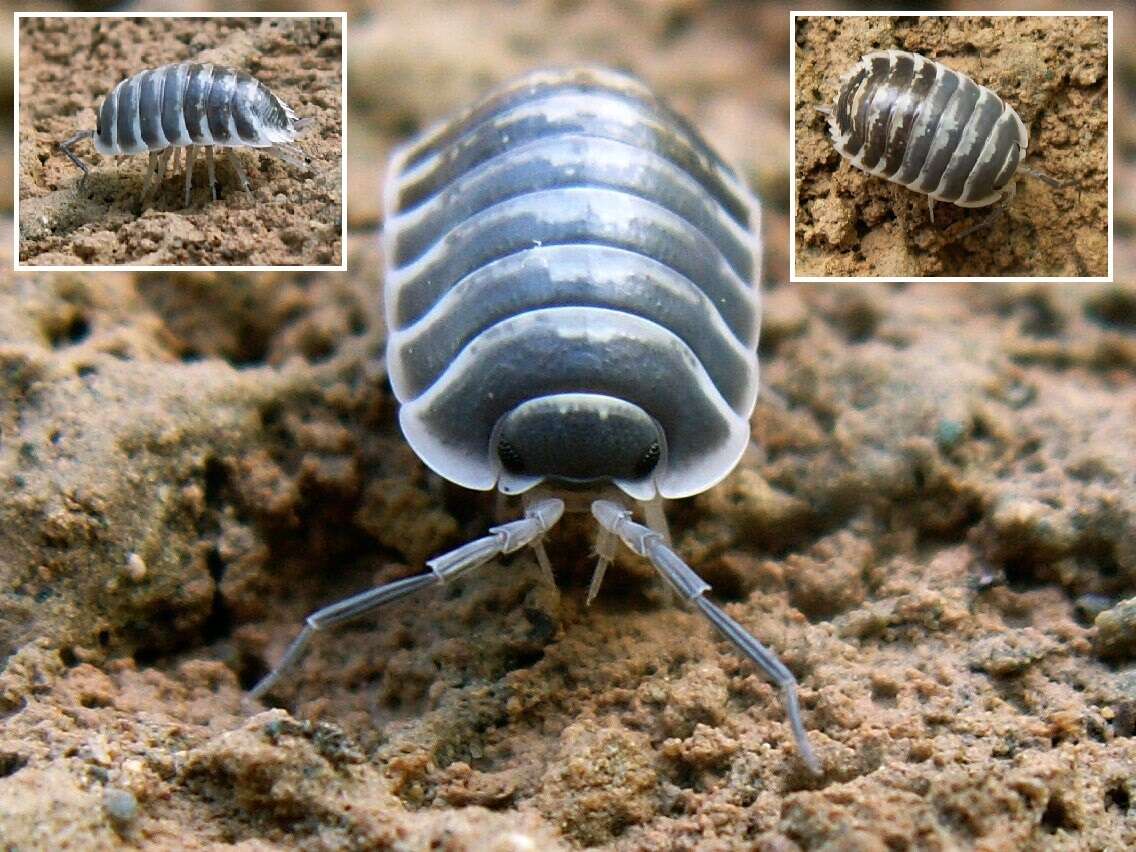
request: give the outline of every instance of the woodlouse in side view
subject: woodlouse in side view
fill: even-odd
[[[1017,113],[995,93],[964,74],[918,54],[892,50],[869,53],[842,76],[834,106],[820,111],[827,113],[829,133],[838,152],[858,168],[927,195],[932,217],[934,199],[966,207],[985,207],[1013,195],[1011,180],[1019,170],[1059,187],[1062,182],[1020,166],[1029,144],[1029,132]]]
[[[590,602],[620,541],[652,563],[673,589],[781,687],[794,737],[808,767],[818,767],[803,728],[794,677],[778,658],[704,595],[710,589],[670,546],[661,499],[691,496],[712,486],[732,471],[750,440],[749,420],[757,395],[761,249],[759,203],[693,129],[634,78],[595,67],[531,72],[394,154],[386,181],[384,238],[387,363],[403,433],[420,458],[439,475],[464,487],[522,496],[525,517],[490,529],[490,535],[427,562],[432,571],[385,585],[315,612],[274,671],[251,690],[261,696],[300,655],[313,633],[435,583],[446,582],[501,554],[531,546],[551,583],[551,567],[541,541],[565,509],[590,510],[599,524],[599,562],[588,593]],[[629,503],[642,509],[646,526],[633,521]]]
[[[71,151],[73,144],[90,137],[97,151],[105,156],[150,153],[141,196],[145,200],[153,177],[162,182],[171,153],[177,169],[177,151],[186,148],[185,205],[189,206],[196,147],[205,146],[212,197],[217,199],[213,147],[227,148],[234,169],[246,193],[250,192],[244,171],[233,151],[235,147],[254,147],[300,169],[306,167],[306,158],[294,142],[313,119],[298,119],[295,113],[262,83],[243,71],[207,63],[181,62],[139,72],[119,83],[104,99],[98,111],[96,130],[84,130],[60,144],[60,148],[84,173],[84,180],[90,168]]]

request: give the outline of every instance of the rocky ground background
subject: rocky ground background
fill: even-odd
[[[635,849],[1126,848],[1136,843],[1136,459],[1136,213],[1129,193],[1117,192],[1117,285],[788,285],[788,10],[745,3],[396,3],[371,13],[352,8],[348,274],[6,274],[0,296],[0,842],[14,848],[467,849]],[[797,759],[776,692],[693,614],[671,607],[646,565],[621,556],[593,607],[585,608],[591,525],[570,519],[549,543],[558,583],[550,588],[527,553],[326,636],[261,707],[243,708],[242,694],[282,652],[309,610],[373,584],[420,572],[423,558],[482,534],[494,517],[494,499],[446,486],[428,475],[398,435],[395,404],[376,361],[383,341],[377,239],[382,156],[403,137],[525,67],[581,57],[633,68],[689,115],[767,200],[768,281],[754,450],[722,486],[669,508],[678,547],[735,617],[775,649],[801,680],[805,719],[824,770],[813,778]],[[1136,146],[1131,97],[1136,56],[1118,53],[1117,187],[1132,186]],[[1136,44],[1134,18],[1119,16],[1117,44]],[[0,227],[5,267],[14,231],[10,215]],[[0,203],[10,211],[9,182],[0,173]]]
[[[24,265],[117,265],[232,266],[340,265],[342,256],[342,32],[339,18],[285,18],[81,18],[23,19],[20,46],[19,259]],[[82,172],[57,150],[57,144],[82,129],[94,129],[99,104],[118,82],[144,69],[191,60],[232,66],[251,73],[314,127],[297,142],[311,162],[305,171],[249,149],[237,149],[251,187],[246,196],[225,152],[217,150],[218,201],[211,198],[204,151],[194,165],[194,190],[188,207],[184,200],[184,162],[152,191],[143,208],[141,194],[148,157],[101,157],[87,141],[74,150],[93,170],[81,187]]]

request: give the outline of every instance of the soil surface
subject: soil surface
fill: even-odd
[[[342,246],[342,31],[338,18],[124,18],[28,18],[20,24],[19,260],[28,265],[149,265],[216,266],[340,265]],[[184,205],[184,155],[142,205],[142,189],[148,158],[144,155],[110,158],[99,155],[88,140],[77,145],[74,152],[93,169],[87,179],[56,147],[79,130],[94,128],[99,104],[119,81],[146,68],[189,60],[227,65],[247,71],[266,85],[301,117],[316,119],[297,142],[311,161],[306,171],[248,148],[235,149],[249,180],[251,195],[244,192],[227,153],[216,148],[217,201],[212,199],[204,150],[195,158],[191,204]]]
[[[0,847],[26,849],[768,849],[1121,849],[1136,846],[1136,294],[1136,207],[1118,204],[1118,285],[788,285],[788,9],[748,4],[619,2],[512,4],[400,1],[358,18],[349,40],[353,161],[347,274],[16,274],[0,285]],[[558,582],[548,585],[528,551],[325,635],[262,704],[242,705],[243,692],[278,659],[309,611],[377,583],[421,572],[424,559],[482,535],[498,516],[493,496],[450,487],[427,473],[401,438],[383,368],[378,245],[380,157],[405,136],[523,68],[575,57],[632,68],[673,101],[766,197],[767,281],[761,353],[763,376],[750,453],[722,486],[668,508],[677,546],[731,615],[773,648],[800,679],[806,725],[824,770],[814,778],[798,759],[777,693],[694,613],[674,607],[642,560],[621,554],[594,605],[585,607],[594,525],[569,516],[547,543]],[[1136,170],[1136,122],[1117,123],[1121,173]],[[11,218],[0,220],[0,263],[10,264]],[[1136,44],[1132,17],[1120,16],[1118,45]],[[1117,71],[1133,80],[1136,63],[1125,53]]]
[[[796,101],[794,105],[797,201],[795,227],[797,276],[867,277],[966,276],[1102,277],[1108,275],[1108,135],[1107,20],[1103,17],[938,17],[798,17],[795,35]],[[1018,173],[1015,195],[986,227],[996,208],[968,209],[936,202],[933,222],[926,196],[858,169],[838,155],[828,134],[827,119],[814,108],[834,104],[841,75],[866,53],[892,48],[915,52],[938,61],[995,91],[1017,111],[1030,132],[1030,149],[1022,165],[1076,185],[1059,189]]]

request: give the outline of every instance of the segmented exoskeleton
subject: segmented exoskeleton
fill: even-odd
[[[163,180],[172,153],[176,170],[178,150],[186,148],[185,204],[189,206],[192,183],[192,172],[197,146],[205,146],[212,197],[217,199],[213,147],[225,147],[244,190],[249,193],[248,181],[233,148],[255,147],[293,166],[304,169],[307,159],[293,142],[312,119],[298,119],[294,112],[262,83],[243,71],[206,63],[183,62],[142,71],[120,82],[104,99],[99,109],[96,129],[82,131],[59,145],[61,149],[84,173],[84,180],[90,168],[70,150],[81,139],[92,138],[96,150],[105,156],[150,153],[141,198],[146,199],[152,179]]]
[[[842,76],[834,107],[820,110],[827,114],[830,135],[838,152],[858,168],[927,195],[932,217],[934,199],[966,207],[984,207],[1013,195],[1012,179],[1019,170],[1060,187],[1063,182],[1020,166],[1029,144],[1028,130],[1014,109],[991,90],[941,63],[913,53],[896,50],[870,52]]]

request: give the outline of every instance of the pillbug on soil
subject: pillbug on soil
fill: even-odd
[[[1029,132],[1014,109],[991,90],[974,82],[969,76],[920,55],[897,50],[885,50],[867,54],[842,76],[834,106],[817,109],[827,115],[829,132],[837,152],[857,168],[927,195],[933,222],[935,199],[966,207],[985,207],[1013,196],[1012,178],[1019,171],[1059,187],[1065,183],[1020,165],[1029,144]]]
[[[432,585],[449,581],[501,555],[531,546],[548,582],[554,582],[542,539],[566,509],[590,511],[599,525],[597,566],[587,596],[591,601],[620,542],[650,561],[669,585],[781,688],[793,736],[804,762],[815,773],[818,765],[803,728],[794,676],[777,657],[704,595],[710,588],[671,547],[661,500],[700,494],[732,471],[750,441],[749,421],[757,395],[761,249],[759,203],[693,128],[635,79],[616,72],[588,67],[529,73],[393,154],[384,191],[385,306],[388,330],[387,365],[404,435],[421,460],[442,477],[467,488],[522,496],[525,517],[491,528],[489,535],[428,561],[430,571],[376,588],[314,612],[276,667],[249,694],[261,697],[300,656],[314,633]],[[647,523],[631,520],[636,504]]]
[[[185,205],[190,203],[193,167],[197,146],[205,146],[212,197],[217,200],[213,147],[225,147],[245,193],[249,193],[248,181],[233,148],[254,147],[297,168],[305,168],[308,160],[294,142],[313,119],[301,119],[262,83],[243,71],[206,63],[184,62],[141,71],[120,82],[104,99],[99,109],[96,129],[81,131],[60,144],[61,151],[84,172],[84,181],[90,168],[70,150],[74,144],[90,137],[97,151],[105,156],[150,153],[141,198],[146,200],[152,178],[163,181],[171,154],[175,171],[179,149],[186,148]]]

